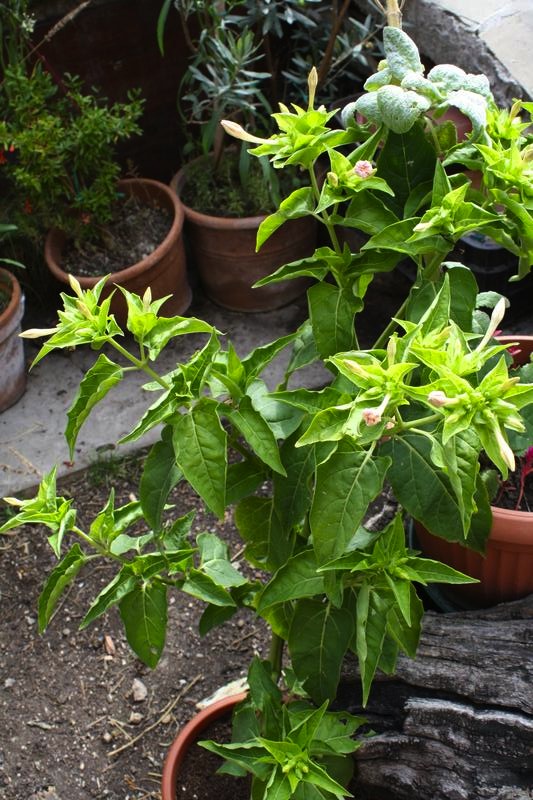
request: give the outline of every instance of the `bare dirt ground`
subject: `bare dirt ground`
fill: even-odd
[[[41,585],[56,561],[42,529],[25,527],[0,540],[0,800],[88,800],[95,797],[110,800],[149,800],[159,798],[160,775],[165,753],[178,728],[194,714],[196,703],[226,683],[243,676],[252,653],[261,649],[262,637],[256,621],[244,612],[202,639],[196,631],[201,604],[176,592],[170,603],[167,645],[158,667],[152,672],[133,656],[123,634],[118,613],[109,613],[81,632],[76,630],[91,600],[111,577],[110,568],[96,567],[81,574],[58,609],[47,631],[41,637],[37,630],[37,603]],[[133,462],[95,477],[92,471],[77,478],[62,493],[72,492],[81,516],[90,520],[106,499],[112,484],[122,502],[127,502],[136,485],[134,477],[138,467]],[[222,524],[203,510],[194,496],[178,487],[174,497],[180,515],[194,507],[198,508],[194,531],[211,530],[223,536],[236,556],[240,542],[229,518]]]

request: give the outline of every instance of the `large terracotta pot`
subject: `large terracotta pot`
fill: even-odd
[[[26,385],[26,374],[23,341],[19,336],[21,329],[21,322],[24,311],[24,300],[19,283],[15,277],[7,270],[0,268],[0,293],[10,297],[7,306],[0,315],[0,413],[16,402],[24,392]]]
[[[489,607],[498,603],[517,600],[533,593],[533,513],[504,509],[492,506],[493,521],[484,557],[459,544],[446,541],[429,533],[423,526],[415,522],[416,535],[424,555],[443,562],[479,580],[479,584],[448,587],[441,587],[441,593],[467,607]],[[501,336],[498,341],[505,343],[519,342],[520,352],[516,357],[517,363],[527,363],[533,350],[533,336]]]
[[[161,789],[161,800],[176,800],[176,790],[180,768],[189,749],[201,736],[202,732],[211,724],[220,718],[231,713],[234,707],[246,697],[246,693],[241,693],[222,699],[210,705],[192,718],[179,733],[169,750],[163,766]]]
[[[316,223],[310,216],[287,222],[272,235],[257,253],[255,252],[257,231],[265,216],[238,218],[216,217],[200,213],[184,204],[187,234],[195,264],[206,294],[216,303],[231,310],[252,312],[270,310],[284,306],[302,294],[310,284],[309,280],[300,278],[253,289],[254,283],[277,270],[280,266],[312,254],[315,248],[316,236]],[[181,169],[171,180],[171,187],[179,196],[186,181],[185,169]]]
[[[192,295],[187,279],[185,254],[182,236],[184,217],[183,208],[172,191],[166,185],[156,181],[145,179],[128,179],[119,182],[119,190],[127,195],[168,211],[172,216],[172,226],[166,237],[150,255],[138,262],[109,275],[103,294],[104,298],[119,284],[128,290],[142,295],[147,287],[151,288],[153,300],[172,295],[163,305],[160,314],[167,316],[179,315],[184,312],[190,304]],[[45,244],[45,260],[52,274],[61,282],[68,285],[70,275],[62,269],[62,254],[66,238],[65,234],[56,228],[48,233]],[[120,325],[124,326],[127,318],[126,303],[120,291],[115,291],[111,305],[111,310]],[[76,276],[83,289],[92,288],[101,277],[88,277]]]

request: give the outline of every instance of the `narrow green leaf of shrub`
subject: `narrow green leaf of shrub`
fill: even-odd
[[[182,476],[182,472],[175,462],[174,448],[172,442],[172,429],[168,426],[162,431],[162,439],[153,445],[145,461],[139,487],[139,496],[143,514],[151,528],[155,531],[160,530],[162,515],[169,493],[180,480]]]
[[[89,368],[80,383],[79,388],[73,403],[67,414],[68,420],[65,435],[69,448],[70,458],[73,459],[75,444],[79,431],[95,405],[103,399],[110,389],[123,378],[123,369],[112,361],[104,354],[100,354],[93,366]]]
[[[87,558],[81,549],[78,544],[74,544],[65,556],[49,575],[47,580],[39,597],[38,610],[38,626],[41,633],[45,630],[50,620],[54,610],[61,595],[64,590],[75,578],[79,571],[86,562]]]
[[[151,582],[137,581],[133,590],[123,597],[119,604],[120,615],[123,622],[128,642],[141,661],[151,668],[155,668],[160,658],[165,643],[167,620],[167,588],[165,584],[157,580]]]

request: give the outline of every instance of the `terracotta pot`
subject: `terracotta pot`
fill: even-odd
[[[312,218],[306,217],[286,223],[271,236],[257,254],[255,250],[257,231],[265,216],[238,218],[216,217],[200,213],[183,204],[187,224],[186,228],[194,260],[205,292],[217,304],[232,310],[249,312],[271,310],[284,306],[302,294],[310,284],[309,279],[300,278],[253,289],[253,283],[272,273],[284,264],[310,255],[314,252],[316,237],[316,224]],[[181,169],[171,180],[171,188],[179,195],[186,181],[185,171]]]
[[[102,296],[106,297],[114,289],[115,285],[120,285],[131,291],[142,295],[147,287],[151,287],[153,299],[158,299],[167,295],[172,295],[163,305],[160,313],[165,316],[180,315],[190,306],[192,294],[187,280],[185,255],[182,234],[184,215],[183,210],[174,193],[164,184],[149,179],[127,179],[119,182],[119,191],[166,210],[172,215],[173,220],[171,228],[166,237],[151,254],[137,263],[127,266],[123,269],[110,274]],[[68,285],[70,276],[61,267],[63,250],[66,239],[65,234],[56,228],[48,233],[45,244],[45,260],[52,274],[61,282]],[[115,291],[111,305],[111,310],[120,325],[124,326],[127,318],[126,303],[120,291]],[[76,276],[83,289],[92,288],[101,277],[86,277]]]
[[[179,733],[168,751],[163,768],[161,788],[161,800],[176,800],[176,790],[180,768],[189,749],[201,736],[202,732],[211,724],[225,715],[229,714],[238,703],[245,699],[247,693],[243,692],[220,700],[210,705],[192,718]]]
[[[423,526],[415,522],[416,535],[424,555],[443,562],[467,574],[480,580],[480,584],[448,587],[439,587],[443,594],[457,601],[466,607],[489,607],[498,603],[521,599],[533,593],[533,512],[515,511],[492,506],[493,523],[487,544],[485,557],[459,544],[446,541],[429,533]],[[533,350],[533,336],[502,336],[497,339],[503,343],[519,342],[521,352],[515,357],[518,363],[527,363]]]
[[[25,363],[23,341],[19,336],[24,309],[24,300],[19,282],[9,271],[0,267],[0,293],[10,295],[8,305],[0,315],[0,413],[16,402],[25,391],[26,383],[26,367]]]

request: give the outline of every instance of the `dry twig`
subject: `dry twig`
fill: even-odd
[[[124,744],[108,753],[108,758],[112,758],[136,743],[148,733],[160,725],[164,719],[173,709],[177,704],[194,686],[203,676],[198,674],[184,687],[180,691],[174,699],[164,707],[157,720],[148,726],[136,736]]]

